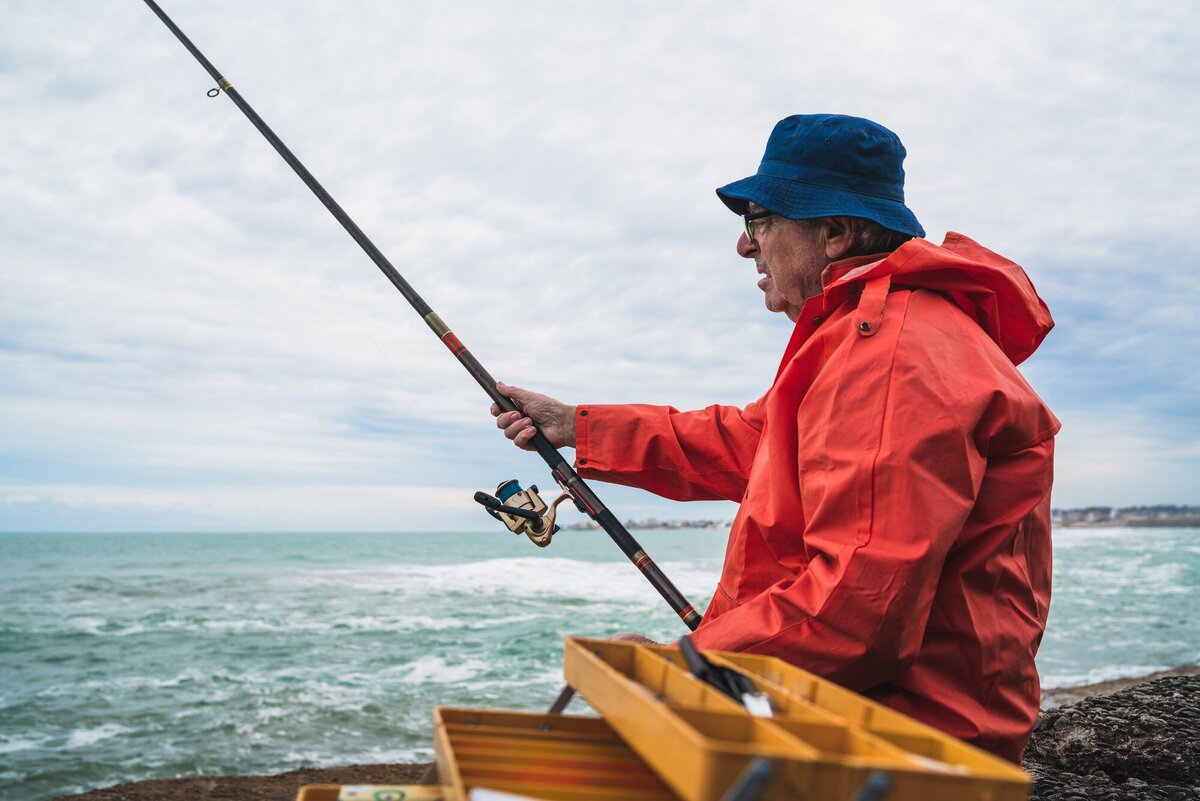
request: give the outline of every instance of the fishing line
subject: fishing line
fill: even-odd
[[[437,337],[503,412],[518,411],[518,407],[499,391],[496,380],[442,319],[416,291],[240,94],[231,81],[224,77],[153,0],[144,0],[147,5],[195,58],[226,95],[268,141],[422,318]],[[699,625],[700,615],[595,493],[538,428],[529,444],[545,461],[555,480],[581,511],[585,512],[602,528],[689,628],[694,629]]]
[[[468,467],[458,458],[456,449],[450,446],[442,434],[440,426],[422,405],[418,397],[404,377],[404,372],[390,357],[367,324],[355,303],[351,301],[337,277],[336,269],[343,267],[343,261],[330,259],[337,266],[327,271],[329,279],[341,297],[348,312],[383,359],[389,373],[397,379],[402,390],[422,420],[428,424],[428,432],[432,432],[436,444],[462,475],[469,475]],[[250,169],[261,186],[273,187],[278,173],[268,172],[266,165],[267,159],[259,160],[257,148],[252,147],[246,142],[238,146],[244,157],[243,165]],[[311,228],[312,220],[301,220],[291,203],[285,202],[287,197],[281,187],[272,191],[279,202],[275,208],[282,209],[282,215],[294,231],[305,231]],[[162,46],[161,50],[168,52],[181,66],[181,73],[186,73],[191,64],[179,49]],[[205,93],[208,98],[215,99],[220,96],[220,89],[213,87]]]

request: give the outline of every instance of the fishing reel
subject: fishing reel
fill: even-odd
[[[555,522],[557,507],[571,496],[565,491],[548,506],[540,496],[536,484],[524,490],[515,478],[501,483],[497,488],[495,496],[482,492],[475,492],[474,500],[482,505],[491,516],[500,521],[514,534],[524,534],[539,547],[548,546],[554,533],[560,531]]]

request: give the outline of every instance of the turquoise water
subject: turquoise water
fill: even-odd
[[[40,799],[124,781],[160,776],[279,772],[301,766],[430,759],[431,708],[435,703],[544,709],[560,687],[561,637],[568,633],[597,636],[632,630],[663,639],[677,638],[682,624],[601,532],[563,532],[546,551],[502,531],[479,534],[0,535],[0,799]],[[1200,661],[1200,529],[1056,531],[1055,599],[1039,662],[1046,686],[1067,686]],[[638,539],[696,605],[707,602],[722,560],[725,534],[714,531],[637,531]]]

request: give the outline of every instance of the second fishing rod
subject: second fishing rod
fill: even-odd
[[[190,40],[154,0],[145,0],[146,4],[202,66],[217,84],[209,96],[224,92],[339,222],[494,402],[505,412],[519,411],[518,406],[497,390],[497,382],[440,317],[413,288],[358,226],[232,85]],[[539,430],[530,443],[549,467],[555,480],[574,501],[578,507],[596,522],[656,589],[689,628],[694,630],[700,622],[700,615],[585,482],[545,436]]]

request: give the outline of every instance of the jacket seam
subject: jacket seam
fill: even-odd
[[[742,604],[735,599],[723,585],[719,580],[717,584],[717,589],[734,608],[739,608]]]

